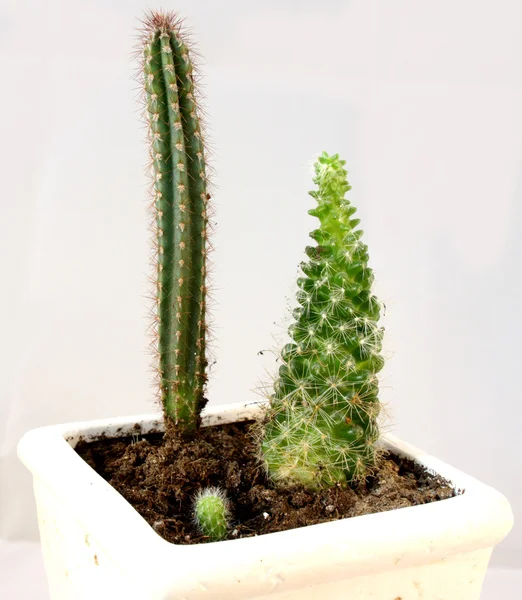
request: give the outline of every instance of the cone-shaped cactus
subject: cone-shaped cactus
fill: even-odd
[[[218,541],[224,539],[227,534],[229,526],[229,504],[225,494],[220,488],[214,487],[209,487],[199,492],[196,497],[194,504],[194,517],[196,524],[202,533],[212,541]]]
[[[182,35],[180,20],[172,13],[150,13],[145,21],[142,49],[144,84],[151,159],[153,170],[153,204],[157,265],[157,305],[156,324],[159,361],[160,395],[166,417],[182,433],[189,435],[198,427],[206,376],[205,342],[206,284],[207,185],[204,148],[194,85],[193,68],[187,44]]]
[[[336,155],[330,157],[324,152],[315,165],[317,190],[309,193],[317,200],[317,206],[308,213],[320,219],[320,227],[310,234],[318,245],[305,248],[309,260],[301,264],[303,275],[298,281],[298,307],[294,312],[295,322],[288,328],[292,341],[283,348],[281,355],[282,363],[270,403],[261,443],[263,459],[268,471],[274,479],[300,483],[312,489],[350,482],[365,477],[375,463],[376,451],[374,444],[378,437],[377,418],[380,410],[377,375],[385,362],[380,354],[383,330],[377,324],[380,314],[380,304],[371,292],[373,274],[368,265],[367,246],[361,241],[362,231],[357,228],[360,220],[351,218],[356,210],[344,194],[350,189],[343,161]]]

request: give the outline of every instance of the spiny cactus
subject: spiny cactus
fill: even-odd
[[[380,304],[371,292],[373,273],[369,267],[367,246],[361,241],[362,231],[357,228],[360,220],[351,218],[356,210],[344,196],[350,188],[343,162],[337,155],[331,156],[324,153],[315,164],[317,190],[310,193],[318,205],[308,213],[320,219],[320,227],[310,234],[318,245],[305,248],[309,260],[300,265],[304,276],[298,279],[297,307],[294,312],[295,321],[288,330],[293,341],[284,347],[281,354],[282,363],[270,403],[261,443],[262,457],[269,473],[276,480],[302,484],[312,489],[346,483],[364,478],[375,463],[376,451],[374,444],[379,434],[377,420],[380,410],[377,375],[384,363],[381,352],[383,329],[376,325],[380,315]]]
[[[209,487],[199,492],[196,497],[194,505],[194,516],[196,524],[202,533],[212,541],[218,541],[224,539],[227,534],[229,526],[229,503],[224,492],[220,488],[214,487]]]
[[[159,357],[160,393],[166,419],[174,423],[178,430],[186,435],[192,434],[199,424],[199,415],[204,402],[204,388],[206,381],[205,334],[206,328],[206,283],[207,185],[204,146],[194,85],[193,68],[187,44],[182,34],[180,20],[172,13],[160,13],[152,12],[145,18],[142,43],[143,73],[153,180],[152,188],[157,271],[156,314],[157,346]]]

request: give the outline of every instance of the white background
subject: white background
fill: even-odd
[[[273,358],[258,351],[277,347],[288,321],[297,267],[315,220],[305,212],[312,207],[310,160],[324,149],[345,158],[377,281],[376,291],[388,308],[385,319],[388,360],[381,395],[391,413],[393,429],[400,436],[490,484],[508,496],[517,515],[522,508],[520,475],[522,282],[522,4],[516,0],[443,0],[252,2],[181,0],[162,4],[180,11],[194,31],[201,54],[214,170],[214,202],[217,225],[213,254],[215,365],[211,372],[210,398],[213,404],[256,399],[255,390],[273,371]],[[25,430],[44,424],[153,411],[147,348],[148,236],[146,158],[131,57],[137,19],[148,5],[136,0],[8,0],[0,9],[1,118],[0,249],[0,540],[37,540],[37,529],[29,476],[15,458],[15,444]],[[522,531],[518,526],[493,554],[496,567],[521,567]]]

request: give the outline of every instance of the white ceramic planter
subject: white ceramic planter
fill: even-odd
[[[487,565],[493,548],[511,530],[513,518],[509,503],[499,492],[392,436],[386,436],[382,442],[395,452],[412,458],[450,480],[465,493],[456,497],[425,505],[410,507],[250,538],[189,546],[171,544],[162,539],[126,501],[72,450],[80,437],[91,439],[103,434],[113,437],[163,430],[158,416],[147,415],[53,426],[30,431],[21,440],[18,449],[19,457],[33,474],[42,546],[52,600],[102,599],[181,600],[266,598],[312,600],[478,600]],[[251,419],[262,409],[258,404],[217,406],[208,410],[204,418],[205,425]]]

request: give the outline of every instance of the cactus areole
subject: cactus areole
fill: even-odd
[[[369,267],[367,246],[361,241],[362,231],[357,228],[359,220],[352,217],[356,210],[345,195],[350,188],[342,159],[324,153],[315,164],[317,190],[310,192],[318,205],[308,212],[320,220],[319,228],[310,234],[317,244],[305,249],[309,260],[301,264],[303,276],[298,279],[297,308],[289,331],[292,341],[283,348],[281,355],[282,363],[271,399],[261,445],[262,455],[267,469],[274,479],[303,484],[312,489],[363,479],[376,462],[375,443],[379,434],[377,420],[380,410],[377,375],[385,362],[380,354],[383,331],[377,324],[380,314],[380,304],[370,290],[374,275]]]
[[[173,423],[178,431],[191,436],[198,426],[206,380],[205,337],[207,201],[205,155],[193,77],[193,67],[187,45],[182,36],[180,23],[173,14],[152,13],[145,22],[145,33],[143,43],[143,72],[153,180],[152,186],[157,274],[156,305],[156,327],[159,364],[160,394],[167,423]]]

